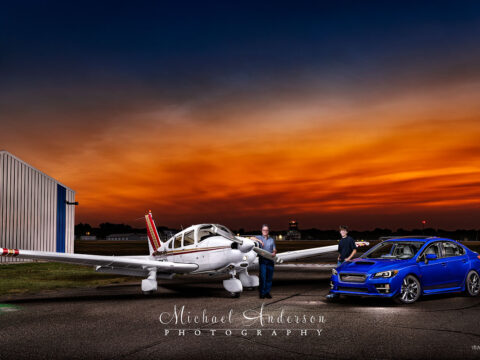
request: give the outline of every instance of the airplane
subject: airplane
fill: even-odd
[[[193,225],[177,233],[164,242],[161,241],[150,210],[145,216],[148,237],[149,255],[139,256],[108,256],[84,254],[76,254],[0,248],[0,256],[11,256],[24,259],[30,259],[95,266],[95,272],[140,277],[144,278],[141,283],[141,289],[144,294],[149,294],[157,291],[157,279],[171,279],[177,274],[187,274],[230,275],[229,279],[223,280],[223,287],[229,292],[232,297],[239,297],[244,288],[253,289],[259,286],[259,276],[249,274],[249,270],[253,270],[258,267],[258,257],[262,256],[274,261],[277,267],[282,267],[283,262],[310,257],[324,253],[337,251],[338,246],[334,245],[301,250],[278,253],[274,256],[270,253],[260,248],[259,242],[245,237],[236,236],[226,226],[215,224],[201,224]],[[289,270],[299,265],[303,269],[309,267],[318,268],[318,264],[284,264]],[[368,245],[368,242],[356,242],[357,246]]]

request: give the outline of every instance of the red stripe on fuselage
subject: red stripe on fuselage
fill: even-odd
[[[167,255],[180,255],[190,253],[200,252],[209,251],[221,250],[222,249],[231,248],[228,246],[224,246],[222,247],[211,248],[203,249],[193,249],[189,251],[188,249],[184,250],[185,251],[180,251],[176,253],[171,252],[167,252]]]

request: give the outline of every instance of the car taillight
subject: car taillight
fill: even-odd
[[[480,255],[478,255],[477,258],[480,259]]]

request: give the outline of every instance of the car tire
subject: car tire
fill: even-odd
[[[408,275],[403,279],[400,291],[400,293],[396,296],[395,301],[400,304],[412,304],[420,298],[422,290],[420,282],[417,277],[412,275]]]
[[[465,282],[465,291],[468,296],[473,296],[471,297],[477,296],[480,292],[480,278],[479,274],[475,270],[471,270],[467,275]]]

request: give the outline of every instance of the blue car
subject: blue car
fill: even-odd
[[[331,283],[331,293],[340,295],[375,296],[395,299],[399,303],[410,304],[418,300],[421,295],[425,295],[455,292],[464,292],[470,296],[477,296],[480,291],[480,256],[463,245],[451,239],[434,237],[404,237],[390,239],[380,243],[365,253],[360,257],[342,264],[337,268],[332,270]]]

